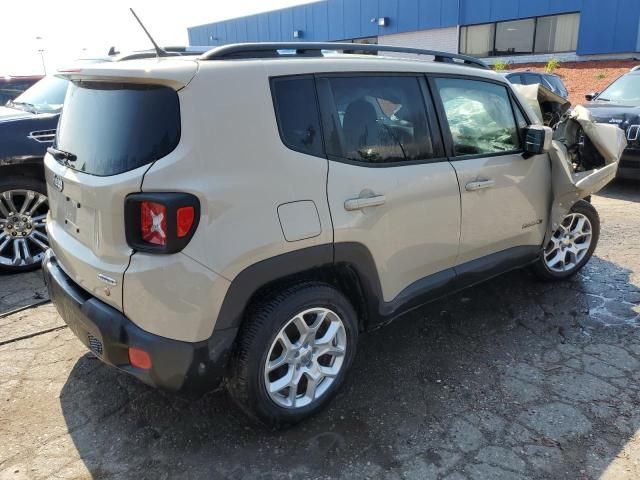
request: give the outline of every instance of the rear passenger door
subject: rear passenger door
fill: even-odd
[[[523,158],[521,131],[528,123],[506,85],[488,80],[450,77],[431,78],[431,87],[437,94],[437,106],[444,124],[444,135],[452,163],[457,173],[461,194],[462,211],[461,226],[461,240],[457,265],[494,254],[496,261],[536,253],[543,240],[551,199],[550,166],[547,154]]]
[[[445,157],[435,115],[423,75],[380,74],[321,75],[316,78],[320,102],[326,151],[329,159],[328,198],[333,223],[337,262],[341,260],[341,252],[353,245],[365,246],[373,258],[385,302],[392,302],[407,287],[421,288],[420,280],[438,272],[444,272],[441,280],[449,280],[458,249],[460,218],[460,196],[455,171]]]

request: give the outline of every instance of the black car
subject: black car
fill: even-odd
[[[41,75],[34,76],[10,76],[0,77],[0,105],[3,105],[9,101],[14,99],[41,79],[44,77]]]
[[[590,102],[584,105],[590,111],[597,122],[617,125],[625,131],[628,143],[619,164],[618,177],[640,180],[640,69],[635,69],[618,78],[603,91],[587,94],[586,99]]]
[[[47,76],[0,109],[0,271],[24,271],[38,267],[48,246],[45,228],[45,221],[48,208],[42,161],[47,149],[53,142],[59,117],[67,89],[68,81],[54,76]]]
[[[569,95],[568,90],[558,75],[548,73],[528,72],[513,72],[505,74],[505,76],[511,83],[523,85],[541,84],[545,87],[563,98],[567,99]]]

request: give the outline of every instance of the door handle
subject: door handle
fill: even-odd
[[[493,187],[495,185],[495,181],[491,180],[482,180],[480,181],[475,181],[467,183],[465,187],[467,191],[475,191],[479,190]]]
[[[369,207],[374,207],[383,205],[386,201],[386,197],[383,195],[377,195],[370,197],[360,197],[352,199],[349,199],[344,202],[344,208],[348,211],[352,211],[361,209]]]

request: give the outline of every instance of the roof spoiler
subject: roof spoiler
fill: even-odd
[[[199,58],[203,60],[217,60],[263,58],[289,58],[293,56],[312,56],[319,57],[323,56],[323,51],[340,51],[344,53],[357,52],[387,52],[404,53],[418,55],[432,56],[435,62],[462,64],[485,69],[489,68],[485,62],[476,58],[464,55],[438,51],[387,45],[369,44],[318,42],[265,42],[263,43],[243,43],[226,45],[214,48],[208,51]]]

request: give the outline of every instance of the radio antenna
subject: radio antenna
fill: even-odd
[[[132,14],[139,24],[151,42],[156,52],[157,57],[166,57],[171,55],[159,46],[155,41],[144,25],[135,12],[133,8],[129,8]]]

